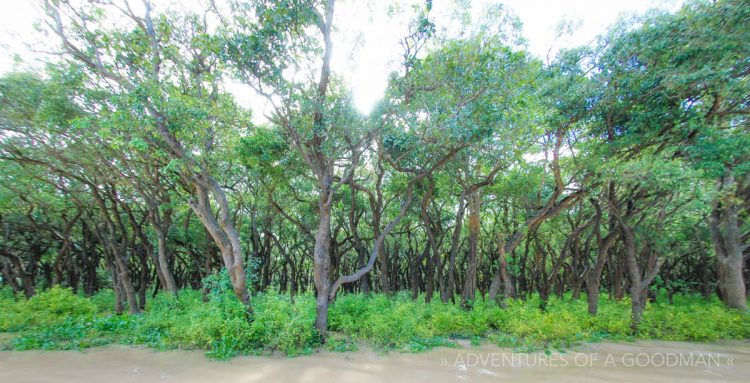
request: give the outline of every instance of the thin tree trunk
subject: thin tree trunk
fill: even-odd
[[[480,226],[480,212],[481,198],[480,189],[477,189],[468,196],[469,204],[469,251],[467,263],[467,267],[462,294],[462,305],[469,306],[474,301],[477,284],[478,252],[478,246]]]

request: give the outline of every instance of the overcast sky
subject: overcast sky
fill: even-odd
[[[353,92],[355,105],[366,114],[383,93],[388,73],[397,65],[400,51],[399,38],[404,35],[408,12],[386,12],[389,2],[382,0],[342,0],[337,3],[335,24],[339,30],[334,45],[333,70],[345,77]],[[588,44],[622,15],[641,13],[655,7],[673,10],[683,4],[684,0],[504,0],[506,7],[518,16],[523,24],[523,33],[528,43],[528,50],[542,59],[560,48]],[[0,74],[17,68],[15,57],[21,57],[25,63],[34,63],[26,43],[35,42],[37,47],[43,47],[46,41],[35,32],[33,25],[40,18],[34,0],[0,0],[0,49],[4,50],[0,57]],[[263,106],[254,104],[251,97],[244,96],[248,91],[239,85],[229,83],[226,87],[246,104],[254,106],[256,118],[261,118]],[[563,19],[573,21],[579,25],[574,34],[563,39],[557,38],[557,27]],[[446,8],[453,1],[433,0],[438,27],[441,23],[440,15],[453,11]],[[152,0],[156,7],[167,1],[181,3],[188,0]],[[471,1],[472,8],[481,8],[485,0]]]

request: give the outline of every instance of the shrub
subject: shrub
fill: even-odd
[[[88,299],[97,307],[97,312],[102,313],[109,313],[114,312],[115,301],[115,297],[113,289],[103,289],[93,295]]]
[[[73,294],[71,290],[55,286],[48,290],[40,293],[26,301],[17,301],[9,300],[3,303],[3,309],[0,315],[0,331],[17,331],[40,326],[49,326],[64,322],[69,319],[90,318],[96,313],[96,307],[90,300]]]
[[[51,324],[63,321],[69,318],[84,317],[90,317],[94,315],[97,310],[95,305],[88,299],[73,294],[72,290],[55,286],[48,290],[40,293],[31,298],[22,307],[22,311],[26,313],[29,317],[32,325],[37,324]]]
[[[405,294],[398,294],[391,298],[381,294],[374,294],[369,296],[359,295],[342,296],[335,301],[329,312],[329,326],[331,330],[339,332],[358,340],[371,342],[377,348],[384,349],[393,348],[407,351],[430,348],[437,344],[444,345],[451,343],[440,339],[434,328],[432,321],[434,312],[431,306],[418,301],[413,301]]]
[[[702,297],[694,296],[680,296],[674,298],[674,304],[670,305],[665,303],[650,304],[644,313],[639,329],[638,336],[653,339],[688,341],[707,341],[719,339],[743,339],[750,338],[750,319],[747,313],[727,309],[716,299],[707,302]]]
[[[141,316],[136,325],[132,342],[137,343],[144,343],[159,349],[175,348],[196,349],[208,349],[211,357],[227,358],[235,355],[247,345],[246,335],[249,329],[241,303],[228,299],[213,299],[208,302],[203,302],[199,291],[183,290],[177,299],[168,294],[160,294],[149,302],[146,314]]]
[[[13,331],[17,331],[23,324],[22,317],[19,316],[18,311],[19,302],[16,299],[11,290],[7,288],[0,289],[0,332]]]
[[[270,292],[256,297],[253,305],[255,312],[254,321],[250,324],[249,337],[253,348],[280,351],[288,355],[296,355],[310,352],[316,347],[320,345],[320,336],[314,328],[315,316],[315,299],[310,295],[304,295],[298,296],[294,305],[287,296],[282,296],[275,292]]]
[[[4,304],[8,302],[15,302],[15,295],[14,295],[12,290],[8,287],[0,287],[0,303]]]
[[[253,299],[254,318],[249,322],[244,307],[234,296],[223,276],[217,275],[207,302],[203,302],[200,291],[182,290],[177,298],[167,294],[160,294],[150,300],[144,313],[136,316],[110,314],[113,297],[110,289],[89,298],[78,297],[69,290],[55,287],[28,300],[15,296],[7,290],[0,291],[0,331],[19,332],[10,344],[14,349],[77,349],[115,342],[145,344],[158,349],[179,348],[207,350],[206,356],[225,360],[238,354],[279,352],[292,356],[311,352],[322,343],[315,326],[315,298],[310,294],[299,295],[294,302],[288,296],[273,292],[257,294]],[[582,341],[596,341],[604,338],[623,339],[632,338],[630,331],[630,303],[628,299],[617,301],[602,297],[597,316],[588,316],[586,300],[550,298],[545,311],[540,310],[538,296],[525,300],[509,300],[503,310],[494,302],[478,299],[469,310],[437,300],[425,304],[422,296],[416,301],[404,293],[394,296],[350,294],[340,296],[330,307],[328,349],[336,351],[356,351],[359,342],[367,342],[379,350],[420,351],[439,346],[456,346],[456,338],[469,339],[473,345],[486,338],[498,345],[527,351],[552,348],[563,348]],[[721,339],[745,339],[750,337],[750,315],[725,308],[717,299],[707,301],[698,296],[676,295],[672,306],[664,300],[647,304],[636,338],[693,341],[709,341]]]
[[[618,301],[613,301],[606,297],[602,297],[600,302],[596,316],[588,316],[587,311],[588,325],[592,333],[614,339],[623,339],[631,336],[631,304],[629,299],[625,299]]]
[[[202,302],[200,293],[196,291],[183,291],[176,300],[170,296],[161,294],[151,301],[145,314],[139,321],[134,332],[133,343],[144,343],[157,348],[172,348],[205,349],[209,358],[226,359],[241,353],[255,353],[271,351],[279,351],[289,355],[296,355],[310,352],[320,344],[320,338],[313,326],[315,315],[315,305],[311,296],[299,296],[296,304],[292,304],[289,298],[275,293],[260,294],[253,299],[254,318],[252,322],[247,321],[244,306],[229,293],[211,294],[210,302]]]

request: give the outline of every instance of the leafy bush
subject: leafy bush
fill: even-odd
[[[18,350],[38,349],[55,350],[81,349],[118,342],[127,343],[123,337],[130,335],[135,326],[134,317],[126,315],[116,316],[107,315],[107,316],[83,318],[69,318],[61,322],[33,327],[21,332],[19,336],[12,340],[11,346]]]
[[[102,313],[109,313],[114,312],[115,301],[115,297],[113,289],[104,289],[99,291],[88,299],[97,307],[97,312]]]
[[[239,354],[279,352],[292,356],[311,352],[322,344],[315,327],[315,298],[310,294],[298,295],[293,303],[288,296],[273,292],[258,294],[253,299],[254,318],[249,322],[243,305],[237,301],[223,275],[213,276],[208,302],[204,302],[200,291],[182,290],[177,298],[161,293],[149,302],[143,315],[111,315],[113,295],[109,289],[90,298],[78,297],[65,288],[52,288],[27,301],[6,291],[0,291],[0,331],[19,332],[9,345],[16,349],[76,349],[111,343],[144,344],[161,349],[178,348],[206,350],[210,358],[227,359]],[[437,300],[425,304],[422,296],[414,302],[407,293],[393,296],[348,294],[340,296],[330,307],[328,349],[336,351],[355,351],[361,342],[369,343],[377,349],[416,352],[439,346],[455,347],[457,338],[468,339],[475,345],[486,339],[498,345],[526,351],[551,348],[563,348],[582,341],[596,341],[602,339],[631,339],[629,299],[617,301],[602,297],[597,316],[588,316],[586,300],[550,298],[545,311],[539,309],[539,299],[536,295],[525,301],[509,300],[503,310],[493,302],[478,299],[469,310]],[[698,296],[675,296],[672,306],[663,299],[647,305],[636,338],[699,341],[726,339],[745,339],[750,337],[750,315],[727,309],[716,299],[707,301]]]
[[[282,296],[275,292],[271,292],[257,297],[254,302],[255,317],[250,326],[249,337],[254,349],[267,349],[281,351],[288,355],[296,355],[310,352],[316,347],[320,345],[320,336],[314,328],[315,316],[315,299],[310,295],[298,296],[294,305],[287,296]]]
[[[69,319],[90,318],[96,313],[96,306],[88,299],[74,295],[71,290],[55,286],[48,290],[40,293],[26,301],[22,300],[18,301],[9,300],[3,304],[3,309],[0,315],[0,331],[18,331],[29,328],[55,325]]]
[[[0,287],[0,303],[4,304],[7,302],[14,302],[15,300],[15,295],[14,295],[12,290],[8,287]]]
[[[78,349],[105,344],[120,340],[122,335],[128,333],[133,328],[130,316],[96,316],[97,308],[92,300],[75,295],[70,289],[54,287],[46,291],[40,293],[28,300],[17,300],[2,298],[3,308],[0,312],[0,331],[20,332],[18,336],[11,341],[11,346],[17,350],[36,349]]]
[[[20,325],[21,318],[18,315],[18,303],[10,288],[2,288],[0,291],[0,332],[11,331],[16,330]]]
[[[428,304],[424,302],[422,297],[414,302],[406,293],[390,297],[380,294],[368,295],[348,295],[338,298],[332,306],[329,315],[329,327],[333,331],[350,336],[361,341],[366,341],[381,349],[398,349],[404,351],[419,351],[438,346],[455,346],[454,338],[470,338],[484,335],[490,328],[500,309],[478,301],[473,310],[466,311],[455,305],[443,303],[438,300],[434,300]]]
[[[351,295],[339,297],[332,306],[329,313],[329,328],[333,331],[348,335],[356,339],[370,342],[378,348],[416,349],[429,348],[436,335],[431,326],[432,311],[430,305],[413,301],[404,294],[397,294],[393,299],[379,293],[371,296],[357,295]]]
[[[292,304],[288,298],[272,293],[258,295],[253,301],[254,317],[252,322],[248,322],[243,305],[229,294],[223,295],[212,294],[209,302],[202,302],[199,291],[182,291],[177,299],[167,295],[160,295],[149,304],[146,314],[139,318],[132,341],[136,343],[144,343],[157,348],[208,349],[207,355],[213,358],[226,359],[241,353],[257,353],[267,351],[279,351],[289,355],[296,355],[310,352],[320,344],[320,338],[313,326],[315,315],[314,300],[309,296],[298,297],[297,304]]]
[[[726,338],[743,339],[750,338],[750,319],[748,314],[726,309],[721,302],[715,299],[708,302],[699,296],[676,296],[673,305],[662,303],[650,304],[644,313],[639,330],[639,337],[654,339],[685,341],[707,341]]]
[[[82,317],[89,317],[96,313],[96,306],[88,299],[75,295],[71,290],[55,286],[48,290],[40,293],[28,300],[22,308],[31,318],[32,324],[49,324],[56,323],[69,318]]]
[[[222,358],[227,358],[235,355],[248,344],[247,335],[249,331],[249,325],[244,316],[244,307],[235,300],[211,300],[207,302],[202,302],[201,292],[185,290],[180,293],[177,299],[167,294],[160,294],[148,304],[147,314],[141,316],[137,322],[132,341],[136,343],[144,343],[159,349],[174,348],[199,349],[206,349],[211,351],[211,356]],[[221,352],[217,354],[214,348],[221,348]]]
[[[587,305],[584,309],[588,319],[588,325],[593,334],[600,334],[611,339],[623,339],[631,336],[631,302],[628,298],[618,301],[611,300],[607,297],[602,297],[600,302],[596,316],[588,316],[587,311]]]

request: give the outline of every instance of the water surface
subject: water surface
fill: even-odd
[[[495,382],[502,381],[525,382],[553,381],[562,382],[650,382],[654,381],[695,382],[747,382],[750,377],[750,342],[743,341],[715,344],[651,341],[641,341],[633,343],[600,343],[577,346],[565,353],[543,353],[523,354],[492,346],[466,347],[455,349],[441,348],[418,354],[391,353],[381,354],[366,350],[346,353],[322,352],[297,358],[244,356],[226,362],[210,360],[198,351],[156,351],[138,347],[114,346],[78,351],[48,351],[0,352],[0,382],[108,382],[178,382],[182,383],[205,382],[324,382],[328,383],[359,382]]]

